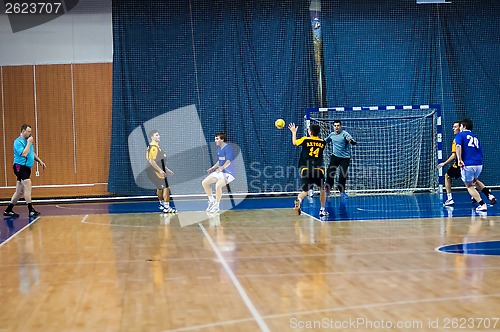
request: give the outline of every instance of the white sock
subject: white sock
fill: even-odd
[[[166,207],[170,207],[170,206],[169,202],[165,202],[162,204]]]
[[[452,198],[452,193],[447,193],[447,197],[450,201]]]
[[[215,202],[216,201],[214,197],[213,196],[211,196],[209,197],[208,198],[210,202]]]

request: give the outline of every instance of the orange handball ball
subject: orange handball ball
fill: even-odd
[[[282,119],[277,119],[275,122],[275,124],[276,128],[281,129],[283,129],[284,128],[286,124],[284,120]]]

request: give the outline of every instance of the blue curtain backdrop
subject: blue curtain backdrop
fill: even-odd
[[[109,192],[124,194],[151,194],[150,190],[142,189],[136,185],[129,157],[129,138],[131,133],[146,122],[166,112],[194,104],[207,141],[211,142],[216,132],[222,131],[227,133],[229,141],[239,146],[244,160],[249,192],[296,190],[298,186],[284,187],[296,179],[295,169],[285,167],[297,164],[298,150],[292,146],[289,129],[279,130],[274,127],[275,118],[283,118],[288,122],[301,123],[305,108],[316,104],[316,86],[314,70],[314,55],[307,1],[298,0],[270,1],[206,1],[113,1],[113,30],[114,52],[113,75],[113,120],[109,182]],[[188,140],[182,124],[176,129],[179,140]],[[168,142],[163,142],[168,153]],[[198,165],[185,165],[194,168]]]
[[[337,0],[322,2],[322,27],[327,106],[349,106],[419,104],[442,103],[445,159],[449,154],[452,137],[451,125],[454,120],[467,117],[474,121],[474,131],[480,138],[485,155],[483,172],[481,177],[487,185],[500,185],[500,172],[495,162],[500,156],[495,135],[500,124],[500,57],[500,1],[482,1],[454,0],[447,4],[416,4],[415,0]]]

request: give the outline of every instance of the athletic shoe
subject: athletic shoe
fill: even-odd
[[[206,210],[207,212],[211,212],[210,211],[214,206],[216,203],[215,199],[214,201],[210,201],[209,199],[208,204],[208,206]]]
[[[453,206],[454,204],[454,203],[453,199],[448,199],[442,204],[445,206]]]
[[[164,211],[162,212],[167,213],[177,213],[177,210],[175,208],[168,206],[169,207],[165,206],[164,207]]]
[[[208,212],[214,213],[218,213],[220,210],[219,206],[214,202],[213,206],[211,208]]]
[[[19,214],[18,214],[13,211],[4,211],[3,215],[7,217],[19,217]]]
[[[490,194],[488,197],[488,198],[490,201],[491,205],[495,205],[497,201],[495,197],[496,196],[494,196]]]
[[[481,205],[478,205],[480,206],[476,207],[475,211],[478,212],[487,211],[487,205],[485,204]]]
[[[324,209],[323,209],[319,211],[319,215],[320,217],[329,216],[329,212],[328,212]]]
[[[160,208],[158,209],[162,212],[165,212],[165,208],[167,208],[162,204],[160,203],[158,208]]]
[[[40,215],[41,213],[35,210],[33,210],[29,212],[29,216],[32,217],[34,217]]]
[[[296,214],[299,215],[301,214],[301,206],[300,208],[301,203],[297,198],[294,202],[294,209]]]
[[[343,199],[348,199],[349,196],[344,192],[343,193],[342,191],[341,196]]]

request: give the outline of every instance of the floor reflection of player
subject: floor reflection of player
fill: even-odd
[[[473,243],[481,241],[482,229],[482,220],[476,220],[474,216],[468,228],[468,234],[463,238],[464,254],[462,255],[457,255],[456,262],[455,262],[461,286],[461,291],[463,295],[472,295],[479,294],[480,292],[484,277],[484,257],[479,251],[476,255],[474,251],[475,247]],[[475,301],[468,297],[467,302]]]
[[[208,226],[207,231],[214,244],[232,270],[236,268],[238,264],[238,260],[236,254],[236,249],[235,234],[227,234],[223,224],[228,222],[230,217],[226,214],[221,215],[216,213],[212,213],[208,212],[207,215]],[[212,252],[214,250],[206,237],[204,239],[204,245],[205,249]],[[221,275],[226,273],[223,266],[221,264]]]
[[[17,240],[19,251],[19,285],[20,291],[24,293],[28,293],[34,285],[38,283],[40,274],[39,271],[38,264],[36,260],[35,249],[33,237],[33,232],[31,229],[27,229],[19,236]]]
[[[312,224],[297,222],[295,224],[295,232],[297,239],[301,244],[301,257],[300,264],[296,265],[298,267],[294,293],[290,295],[290,289],[288,284],[284,283],[281,291],[284,301],[280,302],[283,309],[288,309],[289,304],[295,308],[307,309],[310,303],[308,301],[313,298],[320,298],[327,294],[332,279],[327,273],[332,271],[329,263],[332,258],[328,255],[317,255],[318,252],[330,252],[333,250],[324,248],[329,245],[328,238],[329,227],[324,223],[319,227],[308,227]],[[290,303],[289,298],[295,298],[295,303]]]

